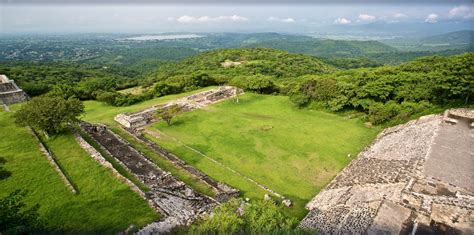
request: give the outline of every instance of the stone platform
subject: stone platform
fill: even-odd
[[[229,98],[234,97],[242,92],[241,90],[235,87],[229,86],[221,86],[219,88],[201,92],[163,104],[156,105],[142,111],[134,113],[125,113],[119,114],[113,119],[126,128],[133,129],[139,128],[149,124],[156,120],[155,118],[155,114],[158,109],[165,109],[172,105],[179,105],[182,109],[183,112],[192,110],[200,108]]]
[[[474,234],[474,131],[472,127],[474,110],[458,109],[448,111],[443,115],[429,115],[407,123],[384,130],[373,143],[369,146],[323,190],[306,205],[310,212],[300,223],[298,227],[316,231],[323,234]]]

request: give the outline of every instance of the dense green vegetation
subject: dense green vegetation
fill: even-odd
[[[73,87],[76,97],[83,99],[90,99],[94,97],[93,93],[99,90],[112,90],[134,86],[138,83],[133,78],[134,74],[128,74],[121,70],[115,70],[107,68],[90,66],[66,62],[51,62],[47,63],[10,63],[0,64],[0,74],[4,74],[13,80],[26,92],[31,96],[41,95],[51,90],[54,85],[61,85]]]
[[[241,190],[242,196],[261,200],[266,192],[258,188],[255,184],[185,147],[188,146],[194,149],[291,199],[296,204],[289,212],[298,217],[305,215],[304,205],[336,175],[351,159],[347,155],[356,156],[359,151],[372,140],[379,130],[378,128],[366,128],[359,118],[349,119],[345,117],[316,110],[302,110],[292,106],[287,97],[250,94],[241,95],[238,103],[231,100],[221,102],[203,109],[181,114],[176,117],[173,125],[169,126],[162,121],[146,128],[157,133],[156,136],[146,136],[174,153],[189,164],[196,167],[215,179],[222,181]]]
[[[307,74],[319,74],[332,72],[336,70],[331,66],[313,57],[299,54],[293,54],[280,50],[256,48],[250,48],[248,49],[221,49],[203,53],[197,56],[186,59],[179,63],[170,65],[169,67],[163,68],[155,75],[158,80],[165,78],[170,79],[177,76],[183,77],[198,73],[205,73],[212,77],[219,83],[225,82],[236,76],[248,76],[258,74],[270,76],[277,78],[286,78],[299,76]],[[227,62],[240,62],[240,64],[226,66],[222,63]]]
[[[197,56],[189,58],[177,63],[164,66],[152,77],[152,81],[156,83],[150,92],[157,96],[179,93],[185,91],[194,90],[200,87],[221,84],[227,84],[236,85],[250,91],[254,91],[260,93],[272,93],[276,91],[274,83],[278,80],[284,80],[289,79],[307,74],[319,74],[330,73],[338,70],[332,66],[327,64],[316,58],[309,56],[297,54],[293,54],[279,50],[269,49],[250,48],[248,49],[222,49],[203,53]]]
[[[347,70],[337,70],[321,61],[307,56],[291,54],[271,49],[227,49],[205,53],[183,61],[167,69],[160,70],[156,75],[155,93],[177,93],[207,84],[231,84],[252,92],[267,94],[278,93],[290,96],[293,103],[301,107],[315,102],[334,111],[355,110],[364,112],[368,114],[368,120],[374,124],[379,124],[391,120],[396,123],[405,121],[414,116],[424,113],[432,112],[440,107],[456,106],[472,104],[473,100],[473,80],[474,68],[473,61],[474,53],[469,53],[448,57],[439,56],[425,57],[397,66],[384,66],[373,68],[363,68]],[[253,61],[263,66],[254,66]],[[222,66],[227,61],[230,65]]]
[[[395,123],[406,121],[413,115],[430,112],[434,107],[456,106],[473,104],[474,88],[474,53],[467,53],[462,55],[449,57],[442,57],[438,56],[421,58],[395,67],[387,66],[371,69],[361,69],[342,71],[331,75],[309,76],[301,78],[300,82],[294,90],[290,91],[290,99],[299,106],[304,106],[312,102],[317,102],[335,111],[347,109],[355,109],[368,113],[368,120],[375,124],[379,124],[389,120]]]
[[[131,224],[140,227],[156,219],[157,215],[142,198],[113,176],[111,172],[94,161],[76,142],[72,134],[66,132],[61,135],[51,137],[45,142],[80,192],[75,195],[66,187],[57,173],[50,165],[46,158],[40,151],[36,140],[27,129],[16,126],[11,113],[0,111],[0,152],[5,161],[4,169],[10,171],[12,176],[0,181],[0,199],[5,197],[18,189],[28,190],[28,194],[23,198],[28,208],[39,202],[39,219],[44,222],[44,228],[47,232],[66,233],[115,233],[127,229]]]

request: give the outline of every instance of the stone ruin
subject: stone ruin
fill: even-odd
[[[474,135],[473,130],[474,110],[464,109],[447,110],[444,115],[429,115],[407,123],[384,130],[371,145],[359,154],[357,158],[335,177],[333,181],[307,204],[308,214],[299,224],[300,228],[318,231],[323,234],[474,234]]]
[[[225,60],[225,61],[221,63],[221,66],[225,68],[236,66],[238,66],[242,64],[244,62],[238,61]]]
[[[241,90],[235,87],[229,86],[221,86],[219,88],[201,92],[179,99],[168,102],[168,103],[156,105],[142,111],[134,113],[125,113],[117,115],[114,119],[116,121],[126,128],[135,129],[146,125],[156,121],[155,114],[158,109],[166,109],[166,108],[176,104],[181,106],[183,112],[201,108],[206,106],[229,98],[234,97],[242,92]]]
[[[142,229],[139,233],[144,234],[168,232],[173,228],[177,226],[190,225],[195,219],[204,214],[210,213],[213,208],[219,203],[212,198],[200,194],[182,182],[178,180],[169,173],[163,170],[142,154],[136,150],[127,142],[104,126],[83,123],[80,128],[102,147],[105,152],[116,159],[121,165],[141,182],[151,190],[144,193],[145,197],[151,206],[165,218],[161,221],[153,223]]]
[[[172,153],[163,148],[145,137],[142,132],[138,131],[132,131],[131,132],[129,128],[128,131],[144,144],[151,148],[154,152],[160,155],[164,158],[170,162],[175,166],[187,172],[198,180],[202,183],[207,185],[213,190],[215,194],[214,199],[219,202],[224,202],[234,197],[238,197],[240,192],[236,189],[229,186],[221,182],[215,180],[193,167],[187,164],[182,160]]]
[[[19,88],[13,80],[9,80],[7,76],[5,75],[0,75],[0,104],[4,104],[6,105],[23,102],[27,100],[28,96],[23,90]]]

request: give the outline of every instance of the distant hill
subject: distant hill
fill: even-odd
[[[444,48],[449,47],[449,49],[473,49],[474,45],[474,30],[462,30],[464,31],[459,31],[438,35],[422,38],[419,42],[419,48],[433,48],[431,47]]]
[[[397,49],[377,41],[356,41],[334,40],[325,39],[303,38],[298,38],[296,41],[293,37],[292,39],[283,39],[267,40],[250,44],[244,45],[244,47],[258,47],[280,49],[295,53],[300,53],[329,58],[354,57],[365,57],[370,54],[379,53],[396,52]]]
[[[289,53],[281,50],[262,48],[243,48],[239,49],[220,49],[207,52],[186,59],[180,62],[163,67],[157,72],[156,77],[161,78],[166,78],[171,76],[182,75],[184,76],[204,72],[210,75],[222,76],[229,78],[237,76],[254,75],[258,74],[271,76],[277,78],[292,78],[307,74],[321,74],[333,72],[335,68],[314,57],[306,55]]]
[[[418,38],[395,39],[385,40],[380,41],[401,50],[408,51],[429,51],[438,52],[448,50],[474,51],[474,30],[461,30],[463,31],[458,31],[424,37]]]

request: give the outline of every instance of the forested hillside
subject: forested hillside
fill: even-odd
[[[103,90],[113,90],[137,85],[138,80],[136,78],[137,74],[128,70],[117,67],[104,67],[72,63],[68,62],[49,62],[47,63],[14,63],[0,64],[0,74],[4,74],[17,82],[19,86],[31,96],[39,95],[47,93],[56,85],[75,87],[79,91],[77,96],[86,99],[92,98],[91,94]]]
[[[320,60],[310,56],[290,53],[281,50],[258,48],[249,48],[247,49],[221,49],[203,53],[197,56],[186,59],[183,61],[160,69],[156,75],[158,79],[166,77],[181,75],[187,75],[195,73],[204,72],[211,75],[217,75],[230,78],[236,76],[254,75],[257,74],[272,76],[276,78],[283,78],[300,76],[306,74],[318,74],[327,73],[335,71],[334,67],[326,64]]]
[[[446,33],[442,34],[419,38],[407,38],[409,39],[400,38],[387,40],[383,40],[382,42],[397,48],[404,51],[423,51],[442,52],[447,50],[470,51],[474,50],[474,30],[461,30],[463,31],[458,31]]]
[[[365,112],[371,122],[377,124],[391,120],[395,122],[400,121],[405,121],[413,115],[420,113],[425,113],[437,107],[472,105],[474,93],[474,53],[466,53],[461,55],[446,57],[439,56],[425,57],[397,66],[387,66],[375,68],[367,68],[342,71],[327,75],[307,76],[298,79],[299,84],[293,90],[289,91],[290,97],[294,103],[300,106],[305,106],[313,102],[321,104],[335,111],[351,109],[358,110]]]
[[[293,54],[271,49],[229,49],[208,52],[181,62],[157,73],[154,79],[158,82],[154,89],[155,93],[168,94],[182,91],[205,85],[224,84],[236,85],[246,90],[259,93],[278,93],[288,95],[297,106],[306,106],[313,103],[329,108],[334,111],[351,110],[361,111],[367,114],[370,121],[376,125],[391,120],[395,122],[400,121],[405,121],[415,114],[431,112],[437,107],[456,106],[473,104],[474,88],[474,53],[469,53],[448,57],[438,56],[424,57],[396,66],[385,66],[373,68],[364,68],[345,70],[337,70],[321,61],[304,55]]]

